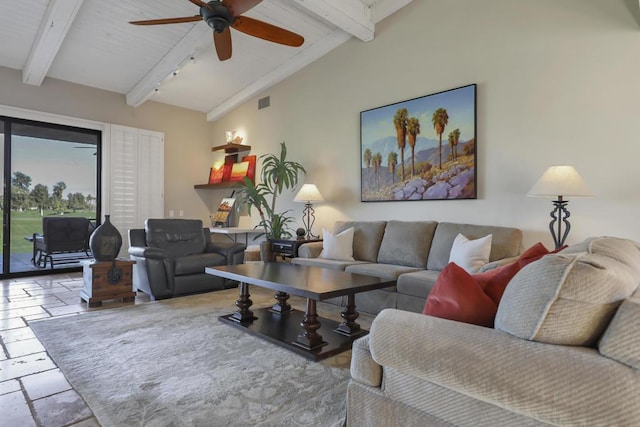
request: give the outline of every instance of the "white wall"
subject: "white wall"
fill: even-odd
[[[428,219],[512,226],[525,230],[525,246],[539,241],[553,247],[547,227],[552,200],[524,196],[548,166],[556,164],[574,164],[596,196],[592,199],[570,199],[572,231],[567,242],[573,243],[592,235],[614,235],[640,240],[640,227],[636,226],[640,211],[640,186],[637,178],[640,147],[638,143],[637,106],[640,83],[640,28],[624,0],[417,0],[376,26],[376,39],[368,43],[353,39],[255,99],[249,101],[213,124],[213,139],[222,141],[226,129],[241,129],[256,155],[277,151],[279,142],[286,140],[291,159],[303,162],[309,173],[306,181],[316,183],[328,202],[317,207],[317,231],[339,219]],[[368,109],[477,82],[478,106],[478,200],[360,203],[360,182],[359,113]],[[279,209],[293,208],[298,215],[303,207],[292,202],[293,193],[279,201]],[[257,98],[270,95],[272,107],[257,111]]]
[[[148,102],[137,108],[130,107],[126,104],[124,95],[48,78],[39,87],[22,84],[20,71],[0,67],[0,105],[5,105],[73,117],[163,132],[165,136],[165,177],[164,181],[165,197],[165,216],[174,209],[176,217],[182,209],[186,218],[198,218],[208,223],[209,212],[214,203],[214,194],[205,190],[194,190],[192,185],[207,182],[210,165],[211,131],[211,124],[206,122],[206,114],[155,102]]]

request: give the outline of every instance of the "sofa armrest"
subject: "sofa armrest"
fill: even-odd
[[[306,243],[301,245],[298,249],[298,257],[309,258],[317,258],[320,254],[323,248],[323,242],[312,242]]]
[[[490,262],[486,264],[480,268],[479,272],[485,272],[517,261],[519,258],[519,256],[513,256],[515,257],[510,257],[504,258]]]
[[[209,253],[216,253],[225,257],[228,265],[239,264],[243,263],[244,257],[244,252],[246,248],[246,245],[238,243],[230,242],[221,242],[209,240],[206,247],[205,251]]]
[[[382,367],[373,360],[369,346],[369,336],[367,335],[354,341],[352,347],[352,353],[350,369],[351,377],[358,382],[375,387],[381,387],[382,381]]]
[[[405,374],[431,382],[466,395],[551,424],[618,425],[634,424],[640,415],[640,395],[636,392],[640,386],[640,372],[602,356],[593,348],[547,344],[520,339],[497,330],[393,309],[385,309],[377,316],[372,324],[369,341],[373,359],[385,369],[392,368]],[[605,404],[601,396],[607,396]]]
[[[147,258],[151,259],[162,260],[169,255],[163,250],[158,248],[154,248],[145,246],[144,247],[140,246],[132,246],[128,248],[128,253],[133,256],[141,258]]]

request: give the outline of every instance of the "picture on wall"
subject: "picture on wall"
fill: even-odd
[[[367,202],[382,201],[473,199],[477,198],[476,141],[476,84],[465,86],[361,112],[361,154],[360,158],[361,180],[361,201]]]

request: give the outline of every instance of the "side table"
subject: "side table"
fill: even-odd
[[[302,239],[272,239],[271,244],[272,252],[276,255],[288,258],[294,258],[298,256],[298,250],[301,245],[306,243],[317,242],[321,242],[321,239],[308,239],[310,240]]]
[[[137,261],[125,259],[117,259],[112,262],[100,262],[93,260],[85,260],[81,261],[83,268],[83,275],[84,285],[83,289],[80,293],[81,302],[87,302],[89,307],[96,307],[101,306],[103,300],[121,299],[124,302],[133,302],[136,294],[133,290],[132,277],[132,267]]]

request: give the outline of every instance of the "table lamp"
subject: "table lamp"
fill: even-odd
[[[304,184],[296,195],[294,199],[295,202],[301,202],[305,203],[305,207],[303,211],[303,222],[306,232],[306,239],[318,238],[318,236],[312,234],[311,230],[315,220],[315,212],[312,206],[312,202],[321,202],[325,200],[317,188],[314,184]]]
[[[563,198],[567,196],[576,197],[592,197],[592,194],[581,177],[573,166],[562,165],[549,167],[526,195],[534,197],[558,197],[553,202],[554,208],[549,215],[553,218],[549,224],[549,228],[554,241],[555,247],[557,249],[563,246],[569,233],[571,227],[568,219],[570,214],[566,207],[569,202]],[[565,227],[563,233],[563,223]]]

